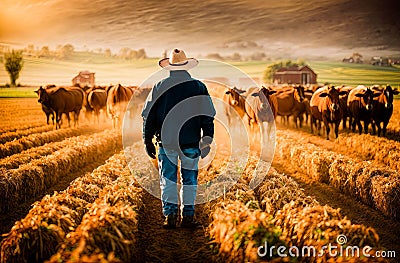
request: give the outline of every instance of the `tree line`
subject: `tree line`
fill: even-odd
[[[79,52],[83,51],[77,51],[75,47],[71,44],[57,45],[55,49],[52,49],[47,46],[38,47],[31,44],[20,50],[24,56],[29,57],[39,58],[56,59],[64,60],[70,59]],[[127,47],[122,47],[117,53],[113,53],[110,48],[103,49],[101,48],[97,48],[93,50],[86,50],[82,52],[93,54],[98,54],[102,55],[107,58],[117,58],[125,60],[137,60],[144,59],[148,57],[144,48],[137,49],[137,50]],[[0,55],[11,52],[9,48],[5,46],[0,46]]]

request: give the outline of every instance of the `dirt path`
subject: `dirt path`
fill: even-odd
[[[162,228],[163,218],[162,214],[161,201],[147,192],[143,196],[144,206],[140,212],[139,219],[139,235],[138,239],[140,259],[140,262],[208,262],[212,261],[212,255],[207,245],[209,241],[206,236],[205,231],[206,223],[202,221],[202,216],[197,217],[204,226],[193,230],[187,229],[177,228],[173,230],[166,230]],[[197,212],[202,211],[201,207],[196,207]]]
[[[69,173],[65,176],[60,179],[57,184],[48,189],[40,196],[34,199],[30,199],[16,207],[11,211],[6,214],[0,214],[0,242],[2,238],[1,235],[10,231],[11,227],[14,225],[15,221],[20,220],[26,216],[31,208],[34,202],[42,199],[45,195],[54,193],[54,191],[62,191],[66,189],[74,179],[78,178],[86,173],[91,172],[100,165],[104,164],[107,159],[114,154],[122,149],[120,144],[116,149],[110,150],[105,152],[98,156],[97,160],[86,165],[73,173]]]
[[[398,222],[386,217],[379,212],[368,206],[363,204],[352,197],[342,194],[336,189],[328,185],[318,182],[312,180],[309,175],[300,172],[294,169],[282,159],[275,157],[273,165],[277,171],[287,174],[297,181],[302,188],[304,189],[306,194],[311,196],[321,203],[323,205],[329,205],[334,208],[340,208],[342,214],[346,216],[355,224],[362,224],[366,226],[375,228],[380,237],[381,243],[386,250],[395,250],[398,254],[400,251],[400,222]]]

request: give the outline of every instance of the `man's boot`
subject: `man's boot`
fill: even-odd
[[[191,228],[193,229],[201,226],[201,224],[194,219],[194,216],[183,216],[181,223],[181,228]]]
[[[177,215],[175,214],[171,214],[167,216],[166,215],[165,220],[163,224],[163,228],[168,229],[174,229],[176,228],[177,220]]]

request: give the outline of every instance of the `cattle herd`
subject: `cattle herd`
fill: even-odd
[[[233,125],[235,116],[247,119],[251,130],[254,124],[264,122],[268,123],[268,136],[274,120],[277,116],[281,116],[284,122],[288,124],[290,116],[292,117],[296,127],[301,127],[305,118],[306,124],[310,123],[311,133],[317,128],[318,135],[320,135],[321,126],[324,125],[326,138],[329,140],[329,135],[332,125],[337,139],[338,135],[341,121],[344,129],[348,126],[355,133],[357,125],[360,135],[364,129],[364,133],[368,133],[368,129],[371,123],[372,130],[372,134],[376,134],[376,126],[378,130],[378,136],[386,136],[386,129],[393,111],[393,96],[399,94],[399,91],[388,85],[384,87],[374,86],[368,87],[361,85],[356,87],[346,86],[336,86],[328,85],[312,88],[306,88],[300,85],[286,85],[284,86],[273,86],[243,90],[236,88],[228,88],[224,91],[223,98],[226,106],[225,111],[229,125]],[[263,132],[263,124],[261,127]]]
[[[378,136],[386,136],[386,129],[393,111],[393,97],[400,92],[388,85],[384,87],[376,86],[369,87],[362,85],[356,87],[327,85],[311,88],[300,85],[285,85],[281,86],[271,86],[258,88],[254,87],[244,90],[234,87],[227,87],[221,96],[225,104],[224,110],[229,126],[237,125],[238,121],[244,119],[252,132],[258,124],[267,123],[266,133],[268,138],[275,119],[280,116],[284,123],[288,124],[291,116],[296,127],[302,127],[304,122],[309,125],[313,134],[315,127],[319,136],[322,124],[325,128],[325,135],[328,140],[332,126],[336,139],[338,135],[340,122],[345,130],[348,126],[355,133],[357,127],[359,133],[368,133],[371,125],[372,134],[376,134],[376,126]],[[135,86],[123,86],[119,84],[106,87],[96,87],[84,89],[77,87],[57,87],[53,85],[42,87],[35,91],[46,115],[48,124],[51,117],[57,128],[61,128],[62,120],[61,115],[65,114],[70,126],[70,113],[74,119],[74,126],[78,125],[80,111],[84,110],[86,118],[93,116],[99,124],[100,111],[106,112],[115,127],[120,127],[123,115],[127,109],[130,118],[134,117],[143,105],[151,89],[150,87],[142,88]],[[262,134],[264,134],[264,126],[260,125]]]
[[[117,127],[121,125],[121,119],[125,110],[130,111],[132,115],[144,102],[151,88],[139,88],[136,86],[129,86],[125,87],[119,84],[106,87],[97,86],[90,88],[81,88],[76,86],[72,87],[58,87],[54,85],[48,85],[44,88],[41,86],[36,92],[38,96],[38,102],[41,103],[43,111],[46,115],[48,125],[49,124],[50,116],[57,129],[62,127],[62,115],[64,114],[68,121],[70,127],[70,114],[73,114],[74,126],[78,126],[79,117],[81,110],[85,112],[85,118],[90,119],[93,115],[99,125],[99,117],[101,111],[106,112],[112,121],[113,127]],[[131,104],[128,103],[132,100]]]

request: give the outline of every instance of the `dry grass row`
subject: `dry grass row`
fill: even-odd
[[[53,153],[61,149],[80,142],[87,140],[92,135],[78,135],[80,136],[70,137],[65,139],[65,140],[57,142],[48,143],[41,146],[29,149],[20,153],[11,155],[4,158],[0,159],[0,168],[11,169],[17,169],[21,165],[30,162],[34,160]]]
[[[393,169],[400,170],[400,142],[394,141],[386,138],[369,135],[365,134],[359,135],[353,135],[351,136],[341,136],[339,140],[339,144],[343,145],[351,149],[356,153],[360,153],[364,156],[368,156],[369,159],[377,161]]]
[[[15,140],[28,135],[32,134],[45,132],[53,130],[53,126],[47,125],[43,126],[42,124],[42,126],[31,128],[20,130],[13,131],[9,132],[5,132],[0,135],[0,143],[3,144],[10,141]]]
[[[3,212],[7,211],[20,203],[32,198],[42,195],[43,192],[57,182],[59,178],[69,173],[74,172],[85,165],[94,161],[100,156],[106,152],[116,149],[120,146],[120,135],[112,131],[106,130],[106,131],[92,135],[89,138],[78,143],[74,142],[67,147],[60,149],[52,154],[35,160],[30,163],[22,165],[17,169],[6,170],[2,169],[2,174],[0,177],[0,198],[2,201],[0,205],[0,211]]]
[[[367,245],[375,250],[380,249],[379,237],[374,229],[366,227],[363,225],[355,225],[340,213],[339,209],[334,209],[328,206],[321,206],[316,200],[309,196],[306,196],[304,192],[294,180],[271,169],[261,186],[256,191],[262,209],[268,213],[274,216],[273,223],[282,230],[281,239],[286,243],[287,247],[294,246],[301,248],[307,246],[313,246],[319,251],[328,244],[337,245],[336,238],[340,235],[345,235],[348,239],[346,243],[347,246],[357,246],[362,247]],[[336,261],[338,258],[332,258],[327,253],[321,257],[310,258],[306,257],[300,259],[309,262],[323,262]],[[343,262],[370,262],[368,258],[362,258],[352,257],[346,258],[342,257]],[[268,166],[261,162],[261,171],[263,166]]]
[[[99,130],[88,126],[78,128],[74,128],[55,130],[43,133],[37,134],[32,134],[21,138],[17,140],[5,143],[0,145],[0,159],[10,155],[18,153],[31,148],[41,146],[47,143],[58,141],[62,140],[69,137],[76,136],[84,134],[90,134]]]
[[[282,131],[277,138],[276,154],[290,163],[295,168],[311,176],[314,180],[331,185],[343,192],[353,196],[365,203],[377,209],[386,215],[396,219],[400,219],[400,176],[398,172],[388,168],[378,167],[367,161],[357,162],[346,156],[322,149],[310,143],[302,142]]]
[[[90,207],[88,212],[84,215],[81,223],[74,231],[69,233],[58,251],[48,262],[70,262],[75,260],[79,261],[83,257],[97,256],[101,254],[122,262],[134,262],[138,260],[138,255],[136,250],[137,244],[138,220],[138,212],[142,204],[142,190],[135,181],[129,170],[126,176],[121,175],[118,179],[111,184],[105,187],[96,200]]]
[[[98,167],[94,171],[74,180],[66,190],[60,193],[55,192],[53,195],[47,195],[40,201],[34,203],[33,207],[25,218],[15,223],[11,230],[5,237],[1,244],[1,262],[37,262],[49,259],[58,249],[68,233],[75,230],[88,210],[88,205],[98,198],[101,191],[108,185],[109,185],[121,175],[127,172],[124,154],[120,153],[114,155],[106,161],[104,165]],[[98,261],[93,262],[100,262],[101,255]]]
[[[369,245],[375,249],[380,248],[379,239],[374,229],[368,228],[362,225],[354,225],[341,215],[339,211],[327,206],[322,206],[314,199],[305,195],[303,191],[293,179],[278,173],[273,168],[268,172],[269,164],[260,160],[255,172],[268,174],[261,186],[255,190],[259,198],[257,202],[253,191],[248,188],[254,164],[251,160],[250,165],[245,169],[245,173],[238,183],[223,196],[205,205],[204,209],[211,214],[212,220],[208,230],[218,256],[225,262],[283,262],[288,262],[294,258],[279,258],[276,250],[272,257],[268,255],[262,259],[257,255],[258,247],[266,243],[270,246],[284,246],[288,248],[293,245],[299,246],[312,245],[320,248],[329,242],[336,244],[336,237],[340,234],[346,234],[350,239],[347,244]],[[337,258],[330,258],[326,255],[322,257],[297,257],[298,262],[336,262]],[[339,258],[344,262],[372,262],[367,258]],[[221,176],[228,179],[236,177],[229,174],[237,172],[232,170]]]
[[[28,129],[36,128],[37,127],[41,127],[46,124],[45,123],[42,119],[42,121],[32,122],[27,123],[22,121],[18,124],[17,124],[5,126],[3,125],[7,123],[8,122],[4,122],[0,129],[0,133],[14,132],[20,130],[20,131]]]

